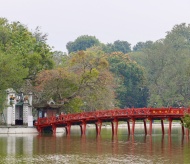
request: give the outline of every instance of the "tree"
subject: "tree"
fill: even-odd
[[[125,54],[131,51],[130,44],[126,41],[122,41],[119,40],[115,41],[113,45],[114,47],[114,51],[118,52],[119,51]]]
[[[5,90],[8,88],[12,88],[16,90],[17,89],[21,87],[24,81],[24,79],[27,75],[28,73],[28,69],[23,67],[22,64],[22,57],[18,58],[18,56],[14,56],[7,54],[5,55],[4,53],[0,52],[0,109],[2,109],[4,103],[3,103],[5,99],[4,99],[5,94]]]
[[[10,87],[17,91],[24,86],[25,79],[29,78],[33,80],[38,72],[41,70],[53,68],[53,64],[51,48],[46,44],[46,36],[48,35],[44,35],[39,31],[38,27],[34,33],[29,31],[27,27],[19,22],[15,22],[9,23],[7,19],[3,18],[0,18],[0,93],[0,105],[2,105],[4,100],[5,90]]]
[[[147,48],[153,44],[153,42],[151,41],[148,41],[144,42],[139,42],[133,47],[133,51],[140,51],[145,48]]]
[[[123,41],[117,40],[116,42],[115,40],[113,44],[109,43],[103,46],[103,51],[105,51],[107,53],[117,52],[121,52],[125,54],[131,51],[130,43],[126,42],[128,41]]]
[[[76,97],[72,95],[78,90],[76,89],[78,89],[76,76],[71,72],[70,73],[67,69],[61,68],[56,68],[58,69],[47,70],[41,71],[37,76],[36,81],[35,92],[34,92],[36,99],[38,103],[41,102],[49,100],[52,98],[55,102],[59,104],[66,103],[71,99],[73,99]]]
[[[82,35],[83,36],[79,36],[74,42],[71,41],[67,43],[66,47],[68,51],[68,53],[76,52],[82,50],[86,50],[86,49],[91,47],[100,45],[100,41],[94,36]]]
[[[167,33],[166,38],[153,43],[150,47],[143,49],[143,54],[144,58],[142,63],[145,68],[146,69],[149,83],[148,84],[150,94],[149,105],[151,106],[155,106],[159,107],[164,106],[173,106],[177,107],[182,106],[189,106],[190,102],[190,84],[189,68],[190,62],[190,39],[189,41],[190,33],[190,26],[185,24],[175,25],[171,31]]]
[[[67,61],[68,55],[67,54],[60,51],[56,51],[54,52],[53,53],[53,60],[55,64],[55,67],[61,67],[64,63],[65,65],[66,59]]]
[[[84,103],[85,102],[86,102],[85,107],[86,105],[86,109],[90,110],[101,109],[108,109],[113,108],[115,103],[114,101],[113,82],[113,78],[110,72],[109,71],[109,64],[104,53],[104,52],[97,50],[97,48],[92,48],[86,51],[81,51],[74,55],[71,61],[72,61],[72,70],[77,73],[79,77],[78,78],[80,83],[79,88],[80,95],[82,95]]]
[[[121,53],[111,53],[113,54],[109,55],[108,60],[110,63],[110,71],[115,74],[115,79],[117,84],[116,93],[116,99],[118,100],[120,109],[121,108],[130,107],[145,107],[147,104],[148,93],[147,89],[145,85],[145,77],[144,73],[143,68],[136,63],[136,62],[131,60],[128,55]]]
[[[89,111],[100,109],[108,109],[114,106],[114,96],[112,84],[112,76],[108,69],[108,63],[104,56],[103,52],[91,49],[86,51],[79,51],[76,53],[71,53],[67,59],[67,65],[63,65],[63,67],[51,70],[41,71],[43,72],[39,73],[36,79],[35,93],[38,98],[39,102],[45,100],[52,98],[58,103],[60,102],[64,102],[64,109],[71,112],[78,112],[82,110]]]
[[[37,72],[38,72],[43,69],[46,69],[53,68],[53,64],[51,48],[45,43],[47,35],[43,35],[39,30],[39,28],[36,28],[36,31],[33,33],[29,31],[27,27],[19,22],[17,22],[9,23],[7,19],[3,18],[0,18],[0,50],[6,54],[10,54],[13,56],[17,56],[22,57],[23,61],[22,65],[29,70],[28,78],[34,78]]]

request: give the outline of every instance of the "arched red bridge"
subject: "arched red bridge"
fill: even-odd
[[[96,128],[96,134],[100,136],[102,124],[104,122],[110,122],[112,126],[112,133],[113,135],[117,135],[118,127],[118,122],[121,121],[126,121],[128,126],[128,132],[129,136],[130,134],[134,135],[135,125],[136,120],[142,120],[144,124],[144,130],[146,135],[148,134],[147,132],[147,128],[146,121],[148,120],[150,125],[149,126],[149,133],[151,136],[152,132],[152,126],[153,120],[161,120],[162,135],[163,134],[165,133],[164,129],[164,125],[163,121],[168,119],[169,125],[168,132],[169,136],[171,134],[172,122],[174,120],[179,120],[183,123],[182,119],[185,114],[190,114],[190,108],[128,108],[124,109],[104,110],[102,110],[91,112],[86,112],[74,114],[63,114],[58,116],[60,117],[55,117],[55,116],[48,118],[38,118],[37,123],[36,121],[35,125],[39,133],[42,133],[45,128],[51,128],[54,134],[55,132],[56,134],[56,128],[59,127],[64,127],[66,130],[66,134],[70,136],[71,126],[74,125],[80,125],[81,133],[81,135],[85,135],[86,131],[86,125],[89,124],[95,124]],[[184,128],[182,125],[182,133],[184,136]],[[130,126],[130,121],[132,124],[131,129]]]

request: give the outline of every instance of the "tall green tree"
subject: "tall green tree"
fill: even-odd
[[[143,64],[146,70],[149,83],[148,87],[149,87],[150,94],[149,105],[152,106],[189,106],[190,102],[190,84],[189,68],[190,62],[190,26],[185,24],[176,25],[170,32],[168,32],[165,38],[156,42],[149,47],[144,49],[143,52],[144,59]]]
[[[98,46],[100,45],[100,41],[94,36],[93,36],[84,35],[80,36],[74,41],[73,42],[71,41],[67,43],[66,47],[68,51],[68,53],[75,52],[82,50],[86,50],[86,49],[94,46]]]
[[[140,51],[145,48],[147,48],[153,44],[153,42],[151,41],[148,41],[144,42],[139,42],[133,47],[133,51]]]
[[[114,41],[113,45],[112,43],[109,43],[105,45],[103,45],[103,51],[107,53],[117,52],[121,52],[125,54],[129,52],[131,52],[130,42],[129,44],[127,41],[123,41],[117,40],[118,41]]]
[[[4,53],[0,52],[0,110],[2,110],[4,103],[3,103],[5,99],[5,90],[8,88],[18,89],[19,88],[23,85],[24,81],[24,78],[27,77],[28,73],[28,69],[23,67],[22,63],[22,59],[21,55],[20,58],[17,56],[13,56],[9,54],[7,54],[5,55]]]
[[[120,109],[121,108],[130,107],[145,107],[147,104],[148,92],[147,88],[145,84],[145,77],[143,68],[134,61],[131,60],[128,55],[121,53],[117,52],[110,55],[109,54],[108,60],[110,64],[110,69],[112,73],[114,73],[117,86],[116,89],[116,99],[118,100]]]
[[[41,33],[38,27],[33,34],[33,32],[29,31],[27,27],[19,22],[10,22],[5,18],[0,18],[0,93],[1,91],[0,98],[0,105],[4,104],[3,103],[5,91],[8,88],[12,88],[18,90],[23,86],[25,79],[29,78],[33,80],[38,72],[41,70],[53,68],[54,64],[53,64],[51,48],[46,44],[46,39],[47,35]]]
[[[15,22],[9,23],[7,19],[3,18],[0,18],[0,51],[4,52],[6,54],[10,54],[13,56],[20,56],[21,55],[23,63],[22,64],[26,69],[27,67],[29,72],[28,76],[29,78],[33,78],[36,74],[38,72],[43,69],[46,69],[53,68],[53,64],[51,48],[46,44],[46,39],[47,35],[41,33],[38,27],[33,33],[29,31],[27,27],[19,22]]]

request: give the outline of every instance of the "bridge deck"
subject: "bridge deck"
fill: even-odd
[[[117,134],[118,124],[119,121],[126,121],[128,124],[128,131],[130,135],[130,130],[129,121],[133,122],[132,123],[132,135],[134,134],[135,122],[137,120],[143,120],[144,124],[145,132],[147,135],[146,120],[150,120],[150,125],[149,134],[152,134],[152,120],[161,120],[162,128],[162,132],[164,135],[164,129],[163,120],[167,119],[169,122],[169,132],[167,133],[171,134],[171,130],[172,120],[181,120],[181,122],[185,114],[190,114],[190,109],[188,108],[127,108],[125,109],[101,110],[92,112],[87,112],[72,114],[62,114],[57,117],[54,116],[49,118],[38,118],[37,123],[36,121],[35,125],[39,133],[40,133],[44,130],[43,129],[47,127],[51,127],[54,134],[56,131],[56,127],[64,127],[66,128],[66,132],[69,136],[70,132],[71,125],[80,125],[81,129],[81,135],[85,135],[86,128],[86,124],[95,124],[96,126],[97,135],[99,135],[101,131],[101,128],[102,122],[111,122],[112,126],[112,132],[114,135]],[[182,131],[184,134],[184,129],[182,126]]]

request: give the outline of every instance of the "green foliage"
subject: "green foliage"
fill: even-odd
[[[0,86],[0,90],[3,90],[8,88],[11,87],[14,89],[15,89],[22,85],[23,81],[23,79],[27,76],[28,72],[28,69],[23,67],[22,62],[22,58],[17,56],[13,56],[8,54],[0,53]]]
[[[81,110],[90,111],[98,109],[108,109],[113,108],[114,104],[114,98],[113,87],[112,85],[113,81],[112,76],[108,69],[108,63],[103,52],[101,51],[96,51],[95,49],[91,49],[86,51],[80,51],[76,53],[71,53],[68,57],[66,61],[67,64],[62,67],[57,68],[52,70],[46,70],[39,73],[36,79],[35,95],[37,95],[39,101],[47,100],[53,98],[57,103],[64,102],[63,106],[65,110],[72,112],[78,112]]]
[[[1,114],[3,110],[5,105],[6,95],[4,90],[0,90],[0,114]]]
[[[190,56],[190,39],[189,41],[190,33],[190,25],[186,26],[184,23],[180,25],[175,25],[171,32],[169,32],[165,38],[154,43],[150,46],[144,49],[143,48],[142,56],[144,57],[142,60],[142,64],[147,72],[147,77],[149,82],[148,85],[150,96],[149,102],[149,106],[155,106],[156,103],[158,107],[165,106],[177,106],[175,107],[184,106],[188,106],[190,103],[190,78],[189,74]]]
[[[131,60],[135,61],[141,66],[145,65],[144,64],[144,59],[145,57],[143,53],[141,52],[143,51],[133,51],[129,53],[128,54]]]
[[[3,105],[5,90],[8,88],[12,88],[15,90],[19,90],[23,85],[26,78],[34,79],[36,75],[40,70],[49,69],[53,68],[54,64],[52,58],[51,48],[46,44],[46,35],[41,34],[38,27],[34,33],[29,31],[27,27],[19,22],[15,22],[9,23],[7,19],[3,18],[0,18],[0,93],[1,91],[0,97],[0,101],[1,106]]]
[[[116,99],[119,101],[119,107],[123,108],[126,107],[144,107],[146,106],[148,94],[147,89],[144,83],[145,83],[144,71],[142,67],[141,67],[135,62],[131,60],[128,56],[121,53],[112,53],[114,54],[110,55],[108,59],[110,63],[110,71],[114,73],[116,82],[118,86],[116,90],[117,95]]]
[[[145,68],[148,81],[149,97],[149,106],[159,107],[166,106],[172,106],[176,107],[185,106],[190,106],[190,76],[189,70],[190,60],[190,25],[186,25],[185,23],[181,23],[183,24],[175,25],[171,31],[169,31],[164,39],[156,41],[156,42],[149,44],[142,49],[143,44],[138,44],[134,47],[136,52],[133,52],[129,54],[131,58],[137,61],[141,65]]]
[[[186,114],[183,118],[183,126],[189,129],[190,129],[190,115],[188,114]]]
[[[66,69],[60,68],[56,68],[58,69],[49,70],[45,70],[41,72],[37,75],[36,82],[35,90],[34,90],[36,95],[38,95],[38,101],[46,101],[52,98],[54,98],[52,99],[58,103],[59,103],[70,97],[72,94],[76,92],[78,88],[77,84],[77,80],[75,76],[72,72],[68,72]]]
[[[154,43],[151,41],[148,41],[144,42],[139,42],[133,47],[133,51],[141,51],[145,48],[151,47],[150,46]]]
[[[83,103],[82,99],[78,97],[74,97],[76,98],[71,99],[71,101],[64,106],[64,111],[67,113],[78,113],[83,111],[81,109],[84,104]]]
[[[16,22],[10,23],[4,18],[0,18],[0,51],[4,52],[5,54],[9,54],[13,56],[18,56],[18,57],[17,61],[21,59],[23,63],[22,64],[24,67],[29,69],[29,72],[28,77],[30,78],[34,78],[37,72],[38,72],[43,69],[48,69],[53,68],[53,63],[51,50],[49,46],[45,43],[46,37],[46,35],[42,35],[42,33],[40,33],[39,28],[36,28],[36,31],[33,33],[28,30],[28,28],[19,22]]]
[[[23,87],[24,79],[28,78],[35,81],[35,97],[40,101],[47,100],[51,98],[58,102],[64,102],[64,106],[71,112],[80,112],[81,110],[90,111],[100,109],[109,109],[114,107],[117,101],[120,108],[129,107],[139,107],[150,106],[157,107],[166,106],[172,106],[177,107],[190,105],[190,25],[182,24],[174,26],[172,30],[168,32],[165,38],[154,42],[150,41],[144,42],[138,42],[133,48],[132,53],[130,45],[127,41],[122,41],[118,40],[113,43],[103,44],[95,37],[86,35],[78,37],[75,41],[67,43],[67,48],[69,55],[57,51],[51,52],[50,46],[46,44],[47,38],[47,34],[43,34],[38,26],[34,32],[29,31],[27,27],[19,22],[14,22],[10,23],[4,18],[0,18],[0,100],[1,108],[5,98],[3,92],[10,87],[16,90]]]
[[[66,47],[68,51],[68,53],[76,52],[82,50],[86,50],[86,49],[91,47],[100,45],[100,44],[99,40],[96,37],[92,36],[84,35],[79,37],[73,42],[68,42],[66,46]]]
[[[68,58],[67,54],[60,51],[57,51],[53,52],[53,53],[52,57],[53,55],[53,60],[55,64],[55,67],[59,67],[66,66]]]
[[[4,53],[0,52],[0,109],[1,111],[4,104],[3,102],[5,99],[5,90],[8,88],[19,89],[17,88],[21,87],[24,81],[23,79],[28,75],[28,69],[23,67],[22,62],[22,58],[18,56],[14,56],[7,54],[5,55]]]
[[[109,43],[105,45],[103,45],[103,51],[107,53],[117,52],[121,52],[125,54],[129,52],[131,52],[130,42],[129,44],[127,41],[122,41],[118,40],[113,43],[114,44]]]
[[[71,65],[70,69],[75,72],[78,77],[79,87],[78,94],[83,100],[83,102],[86,102],[85,106],[86,110],[90,110],[91,111],[97,109],[106,109],[113,108],[114,104],[115,104],[114,100],[113,87],[113,79],[111,73],[110,73],[108,68],[109,65],[107,60],[106,59],[106,55],[102,51],[95,49],[97,48],[91,48],[93,49],[89,49],[86,51],[79,51],[78,53],[72,54],[71,55]]]

